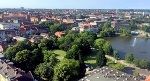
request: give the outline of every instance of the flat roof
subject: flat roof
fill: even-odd
[[[136,77],[132,75],[126,73],[116,70],[113,69],[107,66],[105,66],[101,68],[98,68],[93,72],[81,79],[78,81],[137,81],[141,79],[138,77]]]
[[[19,40],[23,40],[22,41],[27,39],[23,37],[16,36],[15,39]]]

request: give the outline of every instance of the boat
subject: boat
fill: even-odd
[[[140,53],[146,53],[148,52],[143,51],[140,51]]]

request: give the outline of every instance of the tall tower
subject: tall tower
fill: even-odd
[[[120,10],[116,9],[116,14],[118,18],[119,15],[119,11]]]

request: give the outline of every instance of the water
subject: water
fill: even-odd
[[[135,38],[132,46],[134,46],[136,42],[136,38]]]
[[[118,50],[119,54],[120,54],[120,58],[124,59],[126,54],[127,53],[131,53],[133,54],[135,59],[145,59],[150,61],[150,39],[135,38],[129,37],[111,37],[109,38],[110,37],[106,38],[105,39],[110,42],[114,50]],[[142,52],[146,52],[147,53],[142,53]]]

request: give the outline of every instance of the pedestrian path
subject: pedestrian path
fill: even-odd
[[[136,71],[140,73],[140,75],[147,76],[149,76],[150,75],[150,71],[149,71],[145,69],[141,69],[137,67],[136,67],[132,64],[125,62],[125,60],[117,60],[117,62],[118,62],[128,67],[134,68],[133,72],[134,71]],[[105,57],[111,60],[116,61],[116,58],[115,60],[114,57],[106,55],[105,56]]]

